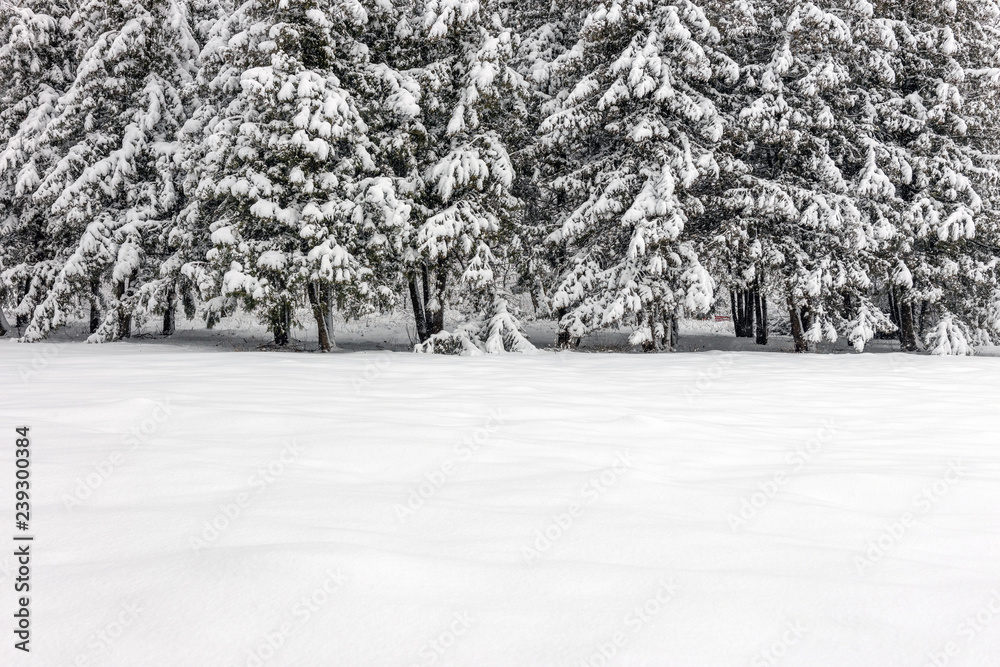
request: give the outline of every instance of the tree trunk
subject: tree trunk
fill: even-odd
[[[923,300],[921,304],[920,313],[918,320],[919,322],[919,328],[918,332],[921,337],[924,334],[926,329],[928,317],[932,306],[929,300]]]
[[[766,345],[768,341],[768,320],[766,296],[761,294],[760,289],[754,289],[754,303],[756,319],[756,343],[762,345]]]
[[[431,298],[429,272],[425,264],[421,266],[421,285],[422,311],[424,315],[424,328],[429,336],[434,335],[431,325],[432,315],[429,311],[429,306]]]
[[[432,320],[429,324],[429,328],[431,335],[438,333],[444,330],[445,303],[445,290],[447,282],[447,271],[440,267],[437,274],[436,287],[434,298],[438,308],[432,312]]]
[[[6,336],[12,329],[3,312],[2,306],[0,306],[0,337]]]
[[[649,328],[650,338],[642,343],[642,351],[648,353],[657,351],[660,349],[661,345],[660,341],[656,334],[656,327],[657,321],[655,310],[653,309],[647,311],[647,327]]]
[[[167,302],[163,317],[162,330],[162,335],[167,336],[173,335],[175,331],[176,317],[176,310],[177,302],[175,285],[171,283],[167,291],[166,298]]]
[[[666,318],[666,344],[668,349],[672,351],[675,350],[679,340],[679,323],[676,315],[672,315]]]
[[[752,337],[754,334],[754,305],[753,290],[731,290],[731,301],[733,313],[734,328],[737,337],[743,338]]]
[[[899,329],[901,324],[899,316],[898,305],[895,296],[895,290],[891,288],[888,293],[889,313],[891,322]]]
[[[127,296],[129,279],[125,278],[123,281],[115,283],[115,296],[118,303],[118,338],[123,339],[130,338],[132,326],[132,315],[121,302]]]
[[[197,309],[193,292],[190,288],[184,288],[182,291],[182,305],[185,317],[188,321],[195,317]]]
[[[100,283],[99,279],[93,279],[91,283],[90,309],[89,314],[89,333],[95,334],[101,322],[100,303]]]
[[[790,297],[788,303],[789,313],[791,324],[791,331],[795,346],[795,353],[808,352],[808,345],[805,339],[803,325],[799,309],[794,304]]]
[[[431,293],[431,279],[430,270],[423,264],[420,273],[420,285],[418,286],[416,277],[412,277],[409,281],[409,290],[419,339],[423,343],[430,337],[444,330],[444,320],[445,302],[444,295],[447,282],[447,271],[443,268],[439,268],[434,280],[435,292]]]
[[[899,333],[901,349],[908,352],[912,352],[918,349],[914,328],[912,303],[904,299],[900,299],[898,303],[900,319],[900,326]]]
[[[282,347],[287,345],[290,337],[291,321],[291,307],[287,304],[279,305],[274,313],[274,319],[272,323],[272,327],[274,336],[274,344]]]
[[[314,283],[310,283],[307,287],[307,292],[314,318],[317,324],[319,352],[330,352],[331,346],[327,326],[327,319],[320,296],[320,287]]]
[[[429,338],[426,315],[424,311],[424,305],[423,300],[418,292],[418,289],[415,277],[409,278],[409,289],[410,295],[418,337],[421,343],[426,342]]]
[[[811,309],[807,306],[803,306],[800,311],[800,325],[804,333],[809,331],[812,326],[812,320]]]
[[[734,327],[736,337],[741,337],[741,323],[737,307],[736,296],[736,291],[730,288],[731,316]]]
[[[18,335],[21,335],[23,329],[27,327],[30,321],[30,316],[27,314],[20,314],[20,313],[15,316],[15,325],[18,331]],[[22,292],[20,300],[23,300],[28,294],[31,288],[31,280],[26,278],[23,284]]]
[[[328,338],[330,343],[331,349],[336,349],[336,344],[334,330],[334,306],[333,291],[331,285],[326,285],[323,291],[324,298],[322,303],[325,319]]]

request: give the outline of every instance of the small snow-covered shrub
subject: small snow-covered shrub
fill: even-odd
[[[478,356],[483,354],[476,341],[471,338],[466,330],[460,329],[453,333],[445,331],[432,335],[427,341],[417,344],[414,349],[415,353],[438,354],[461,356]]]
[[[954,320],[951,315],[946,315],[936,326],[929,331],[925,338],[925,344],[931,355],[957,355],[966,356],[974,354],[974,350],[962,325]]]
[[[519,321],[510,311],[507,298],[497,297],[492,304],[489,318],[480,330],[479,337],[484,341],[485,351],[492,354],[507,352],[516,352],[525,353],[538,351],[536,347],[527,339],[523,332]]]
[[[426,341],[415,346],[415,352],[470,356],[480,355],[484,353],[497,354],[508,352],[529,353],[538,350],[525,336],[518,319],[512,312],[507,298],[496,295],[491,306],[485,323],[470,322],[461,326],[453,333],[444,331],[432,336]]]

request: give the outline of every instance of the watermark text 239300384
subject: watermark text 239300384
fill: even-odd
[[[14,554],[17,561],[17,575],[14,580],[14,587],[16,607],[14,618],[15,649],[30,652],[30,573],[31,549],[33,537],[27,533],[30,529],[31,511],[30,499],[31,483],[30,463],[31,445],[28,426],[21,426],[16,429],[15,448],[15,526],[17,531],[14,535]]]

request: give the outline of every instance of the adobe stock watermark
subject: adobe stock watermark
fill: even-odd
[[[702,395],[714,385],[736,361],[738,355],[733,351],[728,351],[720,356],[714,358],[706,369],[698,373],[698,376],[693,385],[688,385],[684,391],[684,395],[689,405],[694,401],[695,397]]]
[[[976,613],[965,618],[959,625],[955,633],[958,637],[948,640],[936,650],[926,652],[928,660],[923,667],[945,667],[950,664],[952,659],[960,655],[1000,614],[1000,590],[995,588],[990,591],[991,596],[980,608]]]
[[[619,450],[610,466],[597,475],[591,478],[580,489],[581,501],[571,503],[563,512],[554,514],[550,523],[543,528],[535,530],[535,538],[530,545],[522,545],[521,553],[526,563],[530,565],[538,560],[573,527],[585,508],[592,505],[620,480],[621,476],[632,466],[627,453]]]
[[[866,544],[861,554],[855,555],[853,560],[859,576],[864,576],[869,569],[878,563],[917,525],[919,516],[929,514],[949,491],[968,472],[961,461],[950,461],[947,470],[933,482],[924,486],[919,493],[914,494],[912,501],[915,510],[905,512],[895,520],[885,525],[881,533]]]
[[[656,618],[675,597],[680,589],[671,577],[660,581],[660,585],[655,594],[626,613],[620,623],[625,627],[603,641],[599,642],[589,656],[580,661],[579,667],[607,667],[628,642],[640,633],[647,623]]]
[[[252,648],[248,649],[241,664],[245,667],[263,667],[285,646],[289,639],[309,623],[319,611],[327,605],[333,597],[350,579],[338,569],[326,570],[326,579],[309,593],[299,597],[287,612],[283,621],[266,633]]]
[[[369,385],[375,382],[385,373],[392,363],[392,354],[387,351],[382,351],[373,359],[367,360],[360,374],[352,378],[351,382],[356,394],[360,394]]]
[[[133,601],[125,601],[119,605],[118,610],[113,619],[109,621],[89,635],[86,649],[76,654],[71,663],[67,663],[72,667],[98,667],[106,663],[105,653],[128,631],[137,624],[145,608]]]
[[[279,479],[284,475],[288,468],[296,462],[304,447],[291,440],[285,442],[278,456],[266,465],[258,467],[249,477],[246,484],[246,489],[236,494],[230,501],[220,504],[218,510],[212,518],[205,521],[201,532],[188,538],[193,550],[197,553],[211,545],[233,525],[239,518],[243,516],[261,495]]]
[[[493,435],[506,420],[501,407],[490,411],[484,423],[454,446],[453,451],[454,456],[447,459],[433,470],[424,474],[424,479],[408,494],[405,504],[398,503],[393,507],[400,522],[404,522],[413,515],[441,490],[457,469],[460,462],[469,462],[491,442]]]
[[[774,667],[782,661],[788,654],[791,648],[799,643],[809,629],[796,620],[786,623],[783,633],[755,656],[751,662],[751,667]]]
[[[64,493],[61,498],[65,508],[70,512],[90,499],[94,494],[112,475],[121,466],[128,454],[140,448],[169,420],[173,413],[169,398],[156,402],[152,413],[122,436],[118,447],[103,459],[93,466],[92,471],[84,476],[76,478],[72,493]]]
[[[18,369],[18,373],[22,383],[26,385],[33,379],[50,367],[52,363],[60,354],[60,346],[49,343],[33,343],[32,346],[34,353],[27,364],[19,364]]]
[[[420,661],[410,663],[409,667],[428,667],[438,663],[445,654],[472,626],[474,619],[468,611],[453,613],[453,618],[448,627],[435,637],[425,642],[417,652]]]
[[[741,498],[739,508],[734,512],[727,514],[727,522],[734,532],[746,526],[789,482],[795,474],[800,471],[818,455],[826,444],[830,442],[836,434],[833,417],[825,420],[814,436],[805,443],[798,446],[788,452],[785,457],[785,465],[773,473],[771,477],[757,483],[757,490]]]

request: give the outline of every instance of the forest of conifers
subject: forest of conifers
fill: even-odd
[[[633,327],[632,343],[651,351],[673,348],[679,318],[699,316],[724,303],[744,335],[766,335],[769,303],[788,318],[797,351],[845,336],[859,351],[879,334],[897,336],[902,349],[961,355],[1000,338],[1000,2],[993,0],[256,0],[0,0],[0,332],[37,342],[68,322],[89,324],[91,342],[117,340],[153,318],[170,335],[179,316],[213,323],[239,309],[254,313],[284,345],[297,313],[310,312],[322,350],[330,347],[331,311],[354,317],[406,305],[424,349],[451,352],[473,347],[492,352],[525,349],[513,303],[527,300],[558,323],[558,345],[569,346],[596,329]],[[468,319],[445,332],[445,308]]]

